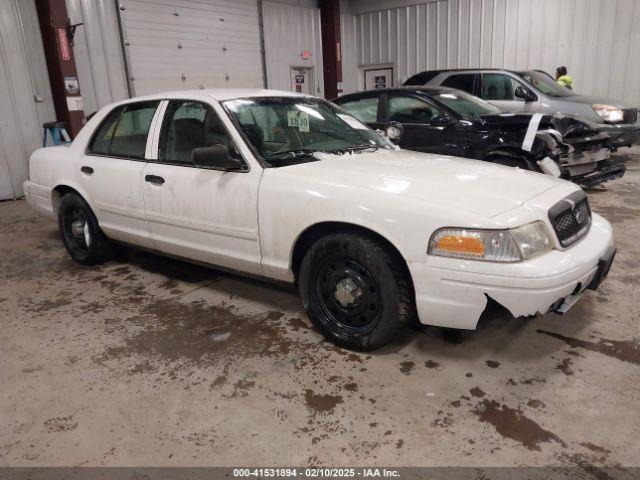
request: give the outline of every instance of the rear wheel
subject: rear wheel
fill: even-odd
[[[63,243],[67,251],[74,261],[84,265],[96,265],[112,258],[114,253],[113,247],[99,227],[97,220],[88,204],[78,195],[74,193],[67,193],[62,197],[58,209],[59,226]]]
[[[335,233],[322,238],[312,246],[305,256],[300,268],[299,287],[304,306],[311,320],[326,338],[342,346],[360,350],[373,350],[391,341],[399,329],[406,324],[414,311],[412,290],[402,264],[382,243],[362,235],[350,233]]]

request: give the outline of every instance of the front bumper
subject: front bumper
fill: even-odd
[[[426,262],[413,262],[409,264],[416,294],[416,303],[419,319],[424,324],[465,329],[475,329],[478,321],[487,304],[488,296],[509,310],[514,317],[544,314],[554,307],[562,305],[561,301],[591,285],[599,270],[599,263],[614,243],[610,224],[603,218],[594,213],[591,230],[584,238],[567,250],[555,250],[523,262],[508,264],[459,260],[441,257],[429,256]]]
[[[627,146],[631,146],[633,144],[640,143],[640,123],[635,123],[633,124],[601,124],[598,129],[598,131],[606,133],[610,135],[611,139],[609,143],[609,148],[615,148]]]

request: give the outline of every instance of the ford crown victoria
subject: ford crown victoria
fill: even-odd
[[[36,210],[58,221],[63,243],[73,260],[88,266],[111,259],[115,244],[128,244],[224,269],[296,284],[310,319],[327,338],[349,348],[372,349],[387,343],[402,325],[415,318],[426,324],[473,330],[490,298],[507,308],[515,317],[568,309],[588,289],[595,289],[607,274],[615,253],[610,223],[590,210],[588,199],[577,185],[549,176],[482,162],[402,150],[339,108],[321,99],[299,94],[260,90],[210,90],[167,93],[133,99],[105,107],[94,115],[70,145],[39,149],[30,158],[30,179],[25,184],[26,199]]]

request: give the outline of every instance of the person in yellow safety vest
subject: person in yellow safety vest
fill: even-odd
[[[557,67],[556,74],[556,79],[557,83],[571,90],[572,90],[572,77],[567,74],[567,69],[565,66]]]

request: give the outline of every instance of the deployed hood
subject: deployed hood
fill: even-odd
[[[371,191],[374,195],[401,195],[427,203],[443,205],[489,218],[522,205],[527,201],[548,190],[568,182],[545,175],[475,160],[470,160],[403,150],[379,150],[372,152],[339,155],[329,154],[318,154],[318,161],[277,168],[283,173],[299,175],[323,184],[344,186]],[[354,199],[359,195],[354,191]]]

